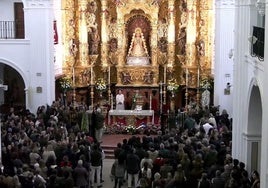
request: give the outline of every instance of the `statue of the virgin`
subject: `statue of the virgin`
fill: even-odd
[[[131,57],[148,57],[148,53],[145,40],[142,32],[141,28],[137,27],[135,30],[135,32],[133,34],[130,46],[128,53],[128,56]]]

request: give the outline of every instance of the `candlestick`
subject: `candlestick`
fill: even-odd
[[[108,84],[110,84],[110,76],[111,78],[110,71],[110,65],[108,68]]]
[[[164,84],[166,84],[166,65],[164,65]]]
[[[188,73],[189,75],[188,71],[188,67],[186,70],[186,87],[188,87]]]
[[[73,88],[75,84],[75,70],[73,66],[72,70],[72,74],[73,82]]]
[[[113,109],[113,94],[111,94],[111,109]]]
[[[150,104],[150,108],[149,108],[151,111],[152,107],[152,95],[150,93],[150,99],[149,97]]]
[[[91,65],[91,85],[93,85],[93,67]]]
[[[197,82],[197,86],[199,89],[200,83],[200,71],[198,66],[198,71]]]

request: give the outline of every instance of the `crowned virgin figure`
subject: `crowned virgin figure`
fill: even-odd
[[[142,32],[141,28],[137,27],[135,30],[135,32],[133,34],[130,46],[128,53],[128,56],[131,57],[148,57],[148,53],[145,40]]]

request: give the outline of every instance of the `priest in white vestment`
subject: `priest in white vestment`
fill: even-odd
[[[119,90],[117,95],[116,96],[116,110],[124,110],[125,109],[124,104],[124,96],[122,92],[122,90]]]

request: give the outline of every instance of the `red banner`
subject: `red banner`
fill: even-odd
[[[54,37],[54,44],[58,44],[58,36],[57,27],[57,23],[55,19],[53,23]]]

